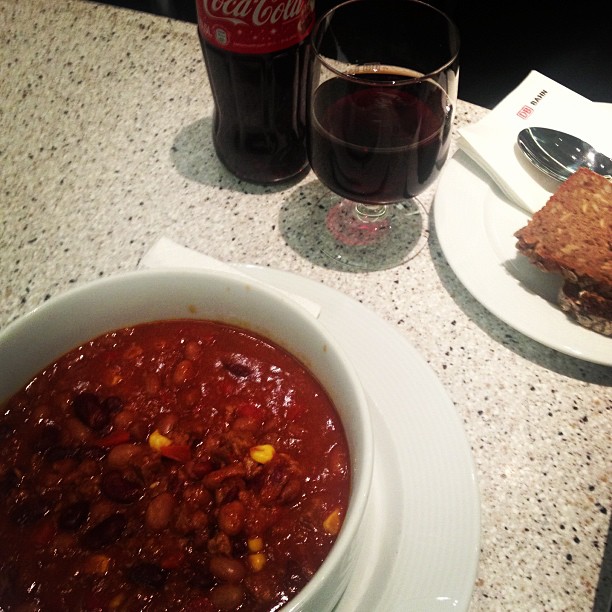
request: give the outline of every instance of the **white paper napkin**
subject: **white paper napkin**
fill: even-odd
[[[539,210],[558,187],[559,183],[547,177],[533,167],[516,144],[517,134],[524,128],[536,126],[557,129],[581,138],[608,155],[612,148],[612,127],[605,116],[602,107],[536,71],[532,71],[519,86],[505,98],[482,120],[459,130],[459,147],[483,168],[511,200],[531,214]]]
[[[140,262],[139,267],[144,268],[184,267],[214,270],[228,271],[244,276],[254,282],[262,283],[256,280],[243,271],[233,266],[183,246],[165,237],[161,237],[143,257]],[[278,292],[290,298],[307,310],[316,319],[320,313],[320,305],[303,297],[274,288]]]

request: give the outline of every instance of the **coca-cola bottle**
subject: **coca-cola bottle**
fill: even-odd
[[[265,184],[287,180],[306,173],[308,166],[304,140],[306,75],[308,55],[308,38],[314,22],[314,0],[196,0],[199,36],[214,100],[213,141],[218,158],[237,177],[250,182]]]

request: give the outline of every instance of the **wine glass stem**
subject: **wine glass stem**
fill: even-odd
[[[372,222],[379,221],[387,214],[387,207],[384,205],[374,205],[362,203],[356,203],[355,210],[355,215],[363,222]]]

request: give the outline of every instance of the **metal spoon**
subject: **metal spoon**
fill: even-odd
[[[556,130],[540,127],[531,127],[520,131],[517,138],[518,147],[534,165],[547,175],[559,181],[564,181],[580,167],[586,167],[604,176],[612,176],[612,159],[597,151],[589,144],[576,137]]]

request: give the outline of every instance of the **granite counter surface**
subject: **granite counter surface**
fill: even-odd
[[[210,140],[212,102],[194,26],[158,17],[72,0],[0,0],[2,95],[0,101],[0,279],[0,326],[72,286],[136,267],[144,254],[161,235],[225,261],[270,266],[318,280],[356,299],[395,326],[424,357],[446,389],[462,419],[477,470],[481,494],[482,528],[481,553],[471,610],[604,610],[612,587],[610,549],[606,550],[612,503],[610,447],[612,408],[612,370],[568,357],[531,340],[499,321],[470,296],[448,267],[432,227],[427,248],[408,264],[386,271],[357,274],[330,268],[309,245],[302,218],[320,187],[312,173],[296,184],[279,188],[258,187],[236,181],[217,161]],[[455,126],[475,121],[489,111],[460,102]],[[433,189],[422,198],[430,205]]]

